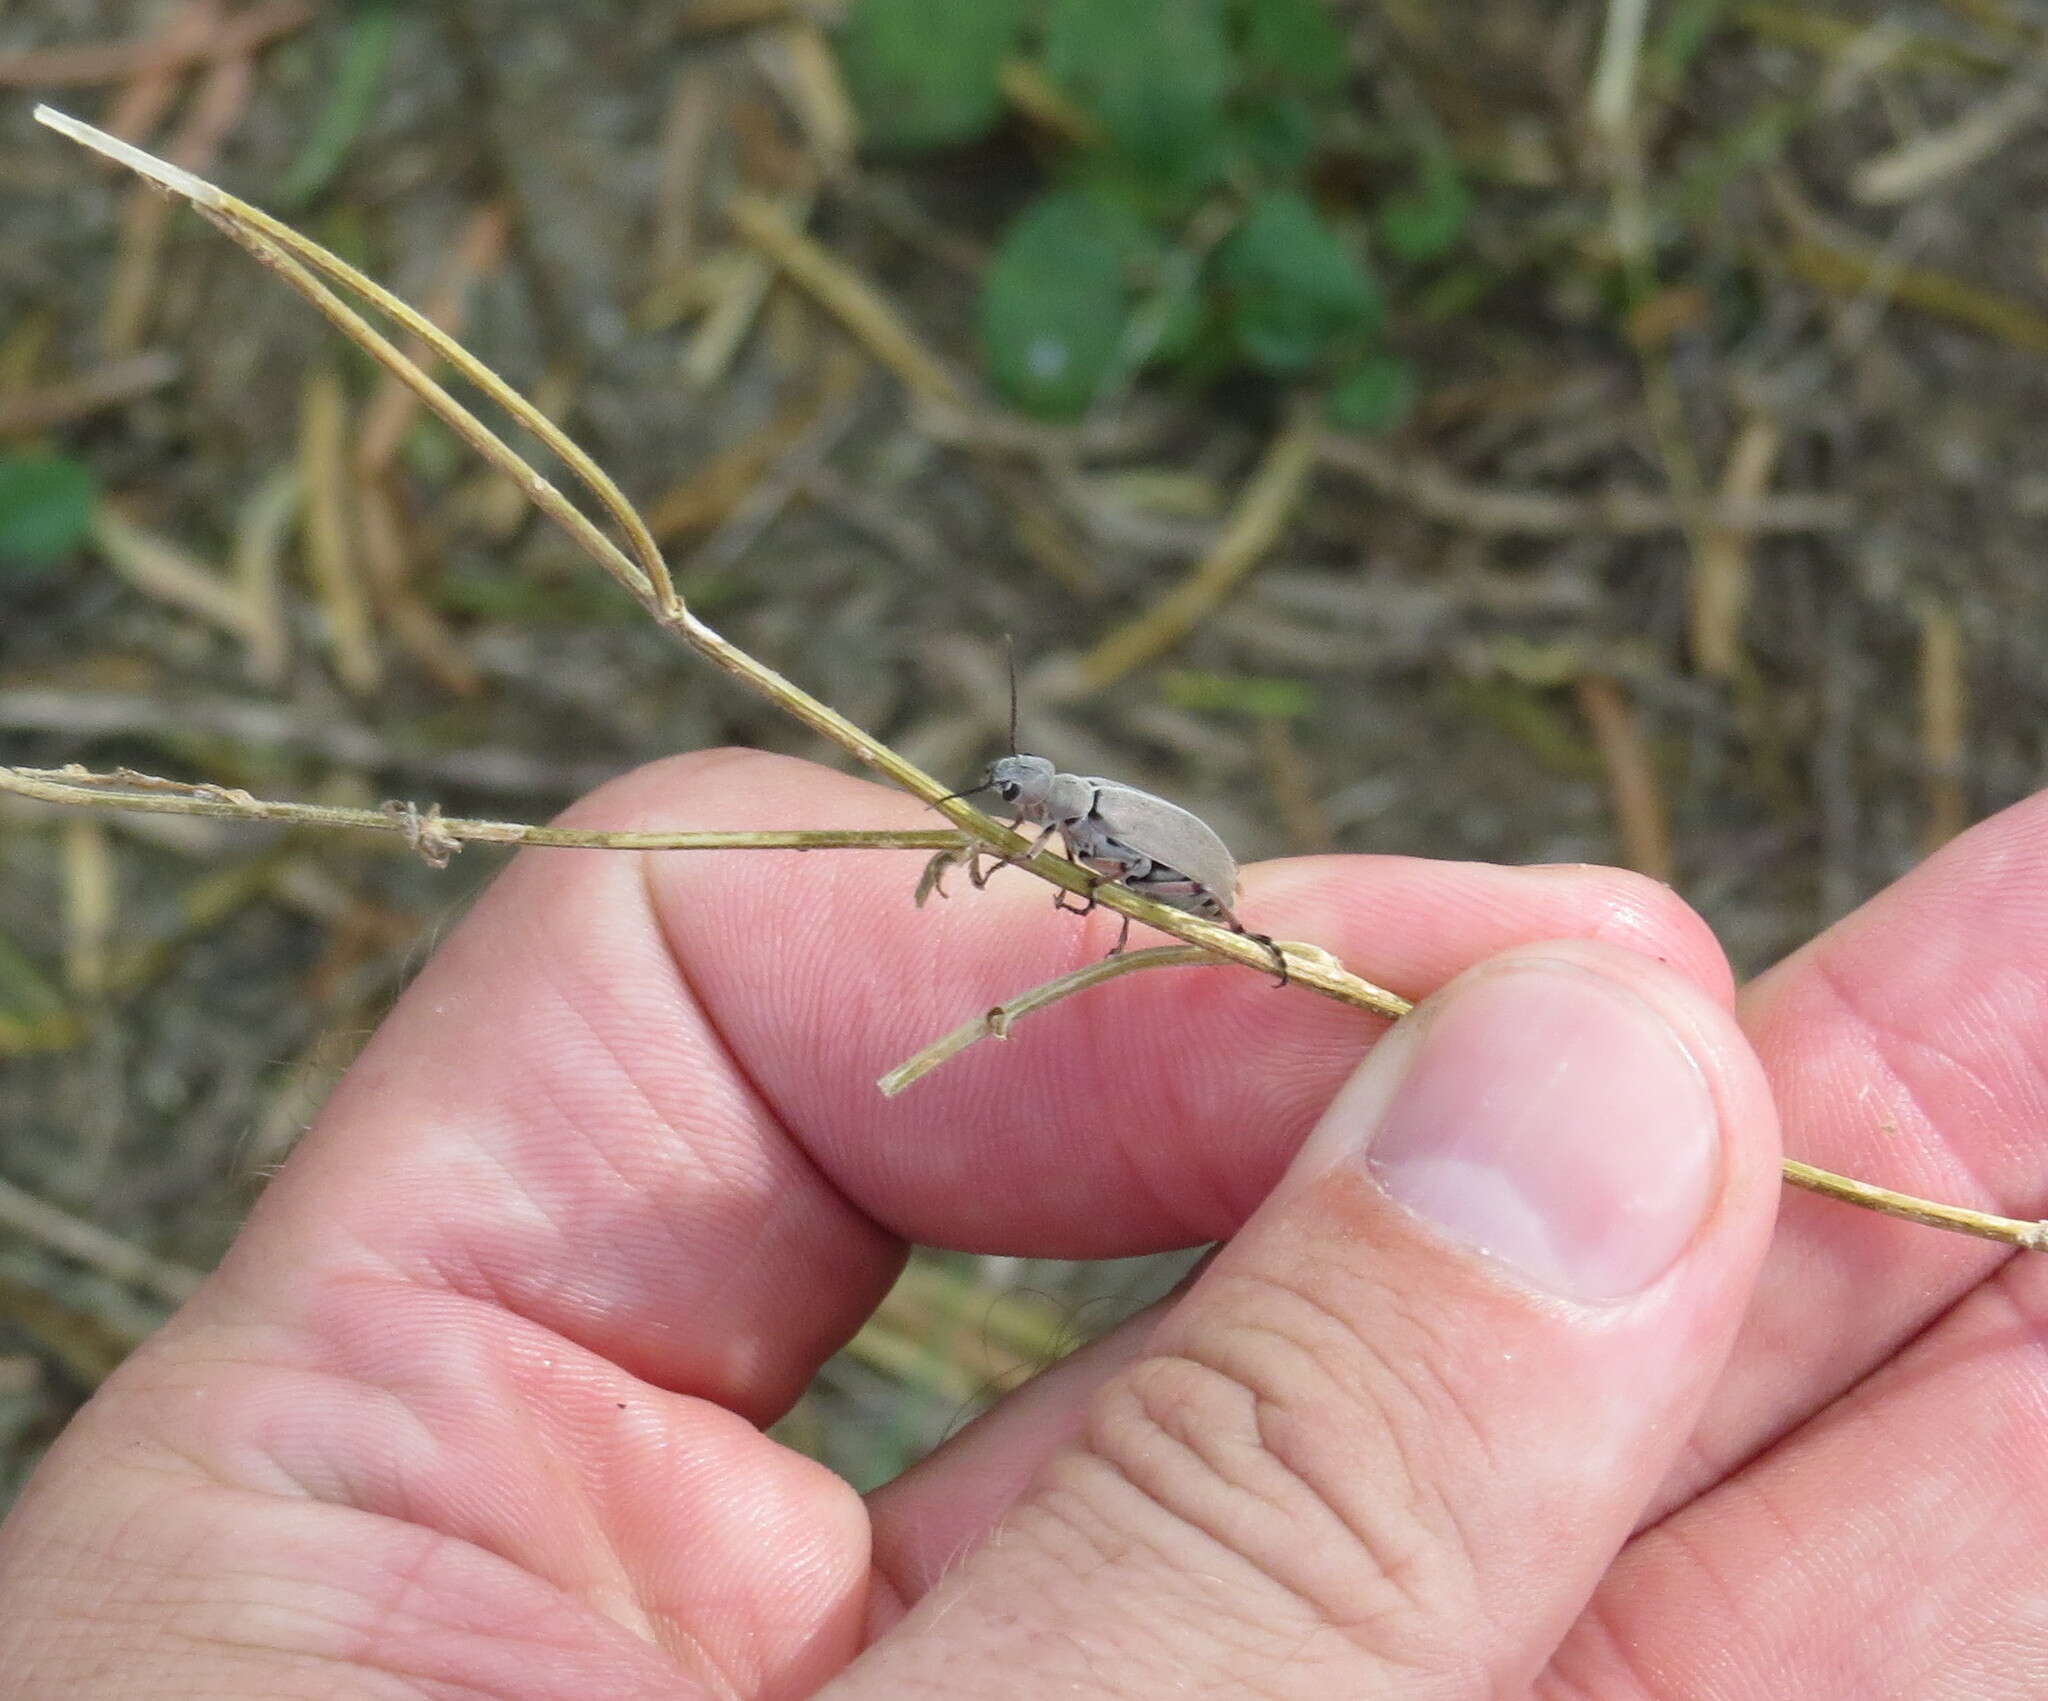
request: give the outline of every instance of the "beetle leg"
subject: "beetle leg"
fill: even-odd
[[[1276,977],[1276,989],[1283,989],[1289,985],[1291,980],[1286,956],[1270,936],[1254,932],[1245,926],[1228,907],[1215,899],[1216,913],[1234,932],[1264,945],[1273,954]]]
[[[1241,926],[1235,930],[1265,947],[1273,954],[1276,974],[1276,989],[1286,989],[1291,980],[1287,959],[1284,953],[1269,935],[1254,932]]]
[[[995,857],[992,865],[975,879],[974,870],[970,867],[970,878],[977,889],[984,887],[993,874],[1002,868],[1031,860],[1043,850],[1058,829],[1058,823],[1046,825],[1026,850],[1019,854]],[[1023,821],[1012,822],[1012,830],[1021,830]]]
[[[1121,955],[1125,950],[1131,926],[1131,920],[1130,916],[1124,916],[1117,941],[1107,954],[1110,958]]]

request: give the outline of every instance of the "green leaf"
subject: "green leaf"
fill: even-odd
[[[1417,386],[1414,365],[1402,356],[1383,352],[1367,355],[1354,364],[1340,380],[1327,401],[1330,421],[1342,429],[1363,432],[1389,431],[1401,423],[1412,409]]]
[[[1108,378],[1122,351],[1131,307],[1133,266],[1150,244],[1149,232],[1126,210],[1082,191],[1068,190],[1048,194],[1026,210],[1007,232],[988,274],[981,301],[981,336],[986,363],[998,387],[1021,407],[1040,416],[1071,419],[1085,410]]]
[[[0,454],[0,570],[39,569],[56,564],[77,549],[87,534],[98,495],[97,482],[86,466],[68,458],[30,454]]]
[[[323,105],[313,120],[298,154],[272,194],[271,201],[287,212],[304,209],[319,193],[341,167],[360,132],[369,121],[387,66],[400,18],[398,0],[357,0],[345,30],[340,67],[334,71]]]
[[[1340,339],[1370,330],[1378,324],[1382,309],[1378,288],[1360,260],[1303,195],[1293,191],[1275,191],[1260,198],[1218,253],[1218,278],[1229,295],[1231,326],[1248,358],[1268,372],[1289,376],[1305,371]]]
[[[1341,87],[1347,75],[1344,41],[1329,13],[1324,0],[1237,0],[1242,60],[1253,74],[1265,74],[1317,93],[1330,93]]]
[[[1152,184],[1169,196],[1190,197],[1208,186],[1222,170],[1225,103],[1237,72],[1225,31],[1221,0],[1053,0],[1043,47],[1047,73],[1076,103],[1102,123],[1112,146]]]
[[[1232,151],[1246,159],[1254,168],[1273,178],[1292,177],[1306,166],[1315,148],[1315,118],[1307,103],[1295,95],[1258,96],[1247,102],[1233,124]]]
[[[857,0],[839,40],[840,59],[869,143],[880,148],[914,149],[952,145],[974,140],[992,129],[1002,109],[999,66],[1015,42],[1022,15],[1022,0]]]
[[[1379,235],[1389,250],[1404,261],[1423,262],[1440,257],[1454,246],[1465,230],[1471,211],[1471,195],[1453,160],[1434,150],[1424,161],[1418,187],[1390,196],[1378,210]]]

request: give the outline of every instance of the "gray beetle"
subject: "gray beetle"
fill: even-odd
[[[1272,950],[1280,986],[1288,983],[1287,959],[1270,937],[1247,929],[1231,909],[1237,886],[1237,867],[1221,837],[1196,815],[1156,795],[1116,781],[1061,773],[1044,757],[1015,753],[996,760],[981,783],[957,797],[992,789],[1016,815],[1016,825],[1034,824],[1042,829],[1019,861],[1037,855],[1057,832],[1070,859],[1095,874],[1176,909],[1222,923]],[[1126,948],[1131,919],[1125,916],[1112,956]],[[1057,908],[1069,909],[1064,890],[1054,898]],[[1092,896],[1074,912],[1086,914],[1096,903]]]

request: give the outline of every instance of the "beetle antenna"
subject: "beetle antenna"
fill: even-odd
[[[1010,753],[1015,754],[1019,751],[1018,736],[1018,689],[1014,639],[1013,634],[1005,633],[1004,638],[1009,690],[1009,717],[1008,734]]]
[[[934,804],[962,799],[992,789],[993,781],[985,781],[977,786],[943,796],[934,800]]]

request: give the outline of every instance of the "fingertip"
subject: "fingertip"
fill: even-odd
[[[1588,907],[1589,925],[1583,937],[1608,942],[1662,964],[1696,985],[1719,1005],[1733,1009],[1736,979],[1723,947],[1706,920],[1670,884],[1632,870],[1610,866],[1577,864],[1535,866],[1527,872],[1576,885]]]

